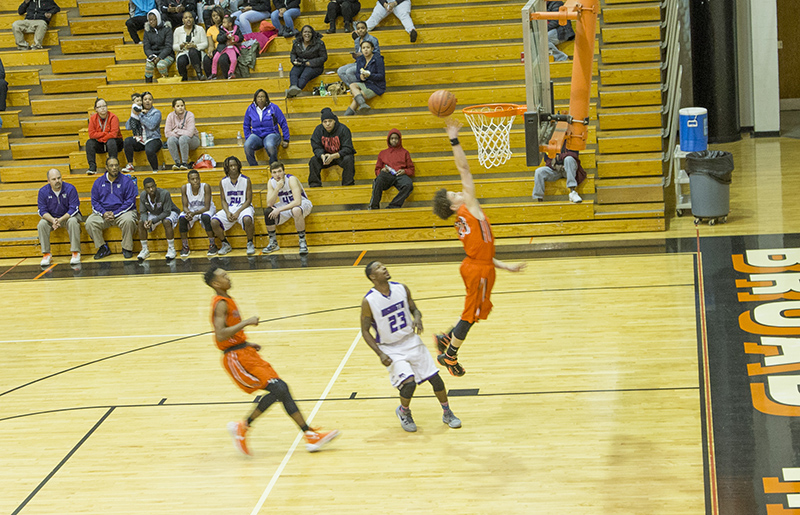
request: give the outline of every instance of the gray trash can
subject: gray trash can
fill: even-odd
[[[689,153],[686,157],[686,171],[690,179],[691,202],[692,213],[695,217],[695,224],[699,224],[703,219],[707,219],[709,224],[713,225],[718,221],[725,223],[730,209],[730,186],[732,172],[734,168],[733,157],[731,153],[722,151],[707,151]]]

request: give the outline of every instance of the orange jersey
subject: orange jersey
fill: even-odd
[[[226,327],[231,327],[241,322],[241,317],[237,306],[235,302],[232,298],[216,295],[212,301],[211,318],[212,328],[214,324],[214,313],[218,302],[223,301],[227,303]],[[236,345],[246,342],[245,331],[241,330],[223,342],[217,341],[214,333],[214,340],[218,348],[223,351]]]
[[[494,241],[490,224],[484,214],[484,220],[479,220],[471,214],[465,205],[461,205],[456,212],[456,217],[455,226],[458,232],[459,237],[463,243],[467,258],[480,262],[491,263],[495,255],[495,248]]]

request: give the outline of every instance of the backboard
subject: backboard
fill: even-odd
[[[541,161],[539,149],[540,144],[548,141],[553,127],[551,123],[540,121],[540,114],[544,113],[548,114],[553,113],[553,105],[551,89],[547,27],[547,20],[531,20],[531,13],[547,11],[546,0],[529,0],[522,9],[521,13],[526,89],[527,111],[524,116],[526,139],[527,166],[538,166]]]

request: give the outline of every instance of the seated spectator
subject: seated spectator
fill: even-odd
[[[72,184],[63,182],[61,173],[58,169],[52,168],[47,173],[48,184],[42,187],[38,193],[38,212],[41,218],[38,224],[38,236],[43,256],[41,263],[42,267],[50,266],[52,259],[50,248],[50,236],[51,232],[63,227],[68,231],[72,256],[70,260],[70,265],[80,265],[81,236],[80,231],[80,223],[82,219],[80,211],[80,200],[76,189]]]
[[[309,176],[308,181],[309,187],[321,187],[321,169],[336,165],[342,167],[342,186],[354,185],[355,167],[354,156],[356,152],[353,146],[351,133],[348,127],[339,122],[337,116],[327,107],[321,110],[321,124],[317,126],[312,134],[310,141],[314,155],[309,162]]]
[[[413,190],[413,182],[411,178],[414,174],[415,168],[409,152],[402,145],[402,137],[400,131],[396,129],[390,129],[387,138],[388,148],[380,152],[375,167],[376,178],[373,183],[373,189],[369,209],[379,209],[383,191],[393,187],[397,188],[398,193],[387,207],[392,208],[400,208]]]
[[[92,213],[86,219],[85,228],[92,240],[97,251],[93,259],[97,260],[109,256],[111,252],[104,238],[104,230],[112,226],[119,226],[122,232],[122,250],[124,258],[129,259],[133,257],[133,239],[137,224],[137,216],[135,202],[138,193],[135,183],[130,176],[120,173],[120,167],[117,159],[108,157],[106,161],[106,173],[95,180],[91,192]]]
[[[8,83],[5,78],[5,70],[1,59],[0,62],[0,111],[5,111],[7,106],[6,102],[8,91]]]
[[[157,8],[156,0],[129,0],[129,13],[130,17],[125,24],[132,39],[135,45],[142,43],[137,32],[144,29],[148,20],[147,15],[150,11]]]
[[[148,12],[148,24],[146,25],[143,40],[143,49],[146,57],[145,70],[145,83],[153,83],[154,70],[158,70],[159,74],[164,77],[169,77],[169,69],[175,60],[173,48],[173,35],[170,22],[162,23],[159,11],[154,9]]]
[[[252,23],[256,23],[270,17],[270,0],[242,0],[239,4],[239,10],[233,13],[232,16],[240,30],[242,34],[248,34],[252,32]]]
[[[183,22],[183,12],[191,12],[195,20],[197,17],[197,4],[196,0],[157,0],[158,6],[162,19],[170,24],[170,28],[180,26]]]
[[[165,135],[167,138],[167,146],[174,163],[173,170],[184,169],[190,168],[190,151],[197,149],[200,145],[200,140],[199,133],[195,124],[195,118],[192,112],[186,110],[184,99],[177,98],[172,101],[173,112],[168,115],[165,124]]]
[[[206,231],[209,241],[209,255],[216,255],[218,251],[215,242],[215,238],[211,223],[211,219],[217,211],[212,198],[212,191],[210,185],[201,182],[200,173],[192,169],[188,174],[188,184],[183,185],[181,189],[182,207],[183,209],[179,216],[178,222],[182,240],[182,250],[180,256],[184,258],[190,255],[188,239],[188,233],[198,219]]]
[[[586,177],[586,173],[581,165],[578,152],[566,149],[566,143],[561,152],[552,159],[548,156],[545,156],[545,160],[546,166],[540,167],[536,169],[534,187],[532,195],[535,200],[542,201],[544,196],[545,186],[545,182],[552,182],[560,179],[566,177],[566,186],[570,189],[569,200],[574,203],[581,203],[582,199],[575,189]]]
[[[220,22],[215,22],[218,27],[222,18],[226,12],[231,12],[238,9],[230,9],[232,3],[227,0],[203,0],[202,15],[202,21],[206,29],[210,28],[215,23],[212,18],[212,14],[215,9],[219,8],[222,13],[220,17]]]
[[[108,106],[104,99],[98,98],[95,102],[94,108],[96,112],[91,115],[88,126],[88,133],[89,137],[85,146],[88,165],[87,175],[92,175],[96,174],[96,153],[107,153],[109,157],[117,158],[119,150],[123,148],[123,141],[120,130],[119,121],[116,115],[108,111]]]
[[[289,37],[293,37],[298,34],[294,26],[293,20],[300,15],[300,0],[273,0],[274,9],[271,15],[271,21],[280,36]],[[281,18],[284,22],[284,27],[281,26]]]
[[[174,228],[178,224],[179,210],[174,204],[168,191],[157,187],[155,180],[151,177],[147,177],[143,182],[143,190],[140,195],[139,204],[139,213],[138,230],[141,246],[141,250],[137,257],[141,262],[150,256],[148,240],[148,233],[153,232],[159,224],[163,223],[168,247],[165,258],[170,261],[176,257],[176,252],[174,246]]]
[[[355,42],[355,48],[351,55],[355,61],[351,63],[341,66],[337,71],[340,78],[348,87],[353,83],[359,81],[359,77],[357,73],[358,68],[355,62],[362,54],[361,49],[361,44],[365,41],[370,41],[373,45],[373,53],[379,56],[380,50],[378,40],[373,36],[367,32],[366,22],[360,21],[356,23]]]
[[[266,201],[267,206],[264,210],[264,217],[269,237],[269,245],[262,250],[265,255],[279,250],[276,234],[276,225],[280,225],[293,218],[299,238],[299,255],[308,255],[308,247],[305,237],[305,219],[310,213],[313,207],[297,177],[285,173],[284,166],[279,160],[270,164],[271,178],[268,182],[268,189]]]
[[[182,78],[182,81],[188,81],[188,71],[187,69],[190,62],[196,73],[196,78],[201,81],[206,79],[202,66],[202,54],[208,44],[207,38],[203,29],[195,24],[194,16],[191,12],[187,11],[183,13],[183,24],[176,29],[173,34],[173,49],[176,54],[176,59],[178,71]]]
[[[293,67],[290,74],[290,87],[285,95],[290,98],[297,96],[311,80],[323,73],[324,69],[324,64],[328,57],[326,48],[321,34],[317,32],[309,25],[305,25],[298,36],[294,40],[290,56]]]
[[[410,43],[416,42],[418,35],[413,23],[411,16],[411,0],[377,0],[375,7],[366,23],[368,31],[372,31],[388,14],[393,14],[399,19],[407,33],[410,35]]]
[[[210,79],[218,79],[218,72],[222,71],[229,80],[235,78],[235,72],[240,52],[240,45],[243,39],[243,36],[239,27],[234,24],[231,16],[225,15],[217,37],[218,44],[217,48],[217,52],[212,60],[211,74]],[[220,63],[223,57],[227,57],[228,66],[227,70],[221,68]]]
[[[137,141],[133,135],[124,139],[124,151],[128,163],[122,172],[129,173],[134,170],[134,152],[140,151],[144,150],[152,170],[156,172],[159,168],[159,153],[163,146],[161,138],[160,125],[162,118],[161,112],[153,106],[153,94],[145,91],[142,95],[142,112],[140,115],[140,121],[144,131],[143,142]]]
[[[350,86],[351,93],[354,97],[350,105],[343,115],[347,116],[352,115],[357,111],[362,113],[371,109],[366,100],[383,94],[386,90],[384,61],[382,55],[373,53],[373,44],[369,41],[362,42],[362,56],[358,57],[356,61],[356,66],[360,81],[351,83]]]
[[[23,20],[17,20],[12,23],[12,29],[18,50],[38,49],[42,49],[43,40],[45,36],[49,23],[53,15],[60,11],[59,6],[52,0],[23,0],[18,9],[18,14],[26,16]],[[24,37],[24,33],[34,33],[34,39],[33,45],[29,47],[28,43]]]
[[[223,166],[226,176],[220,181],[219,188],[222,209],[211,218],[212,229],[217,238],[221,239],[221,246],[218,251],[218,255],[225,255],[233,249],[224,234],[238,222],[246,232],[247,240],[247,255],[255,254],[254,235],[254,209],[252,205],[252,184],[248,177],[241,173],[241,161],[234,156],[230,156],[224,160]],[[217,254],[211,252],[215,249],[209,249],[209,257]]]
[[[206,29],[207,45],[203,57],[203,66],[205,75],[210,78],[212,66],[212,61],[217,49],[218,44],[217,39],[224,14],[223,8],[216,6],[210,11],[210,23],[206,23]]]
[[[548,20],[547,25],[548,32],[549,54],[553,56],[555,62],[564,61],[569,60],[569,56],[557,48],[557,45],[575,38],[575,34],[569,21],[563,26],[559,24],[558,20]],[[562,1],[552,1],[547,3],[547,11],[552,12],[558,12],[560,7],[565,3]]]
[[[269,164],[276,163],[279,143],[284,148],[288,148],[290,137],[288,124],[283,113],[277,105],[270,102],[267,92],[260,88],[254,95],[254,101],[246,110],[243,126],[245,139],[244,150],[247,161],[250,166],[258,166],[254,151],[264,147],[269,155]]]
[[[358,0],[329,0],[326,15],[324,22],[329,24],[330,28],[325,32],[331,34],[336,32],[336,19],[340,16],[343,18],[344,32],[352,32],[352,21],[360,11],[361,5]]]

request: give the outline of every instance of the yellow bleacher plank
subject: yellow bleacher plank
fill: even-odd
[[[0,133],[0,150],[9,150],[9,134],[6,132],[2,133]]]
[[[604,108],[599,111],[598,116],[598,122],[600,129],[605,130],[662,127],[662,114],[660,105],[653,106],[642,106],[619,108]]]
[[[20,111],[16,110],[8,110],[0,113],[0,117],[2,120],[3,129],[7,129],[20,127],[20,121],[19,117]]]
[[[122,35],[118,34],[98,34],[98,35],[70,37],[61,38],[60,44],[62,53],[67,54],[93,53],[100,52],[113,52],[117,46],[123,43]]]
[[[635,84],[637,85],[615,86],[604,87],[600,93],[600,101],[602,106],[607,107],[647,106],[662,105],[662,93],[660,84]]]
[[[600,83],[605,86],[652,83],[660,83],[662,70],[659,62],[652,63],[618,64],[607,65],[599,68]]]
[[[11,29],[14,21],[25,19],[24,16],[20,16],[15,12],[12,13],[4,13],[0,14],[0,30]],[[48,25],[50,27],[66,27],[68,24],[66,11],[62,9],[52,17]]]
[[[641,129],[638,130],[601,131],[597,134],[598,140],[598,152],[602,154],[649,152],[653,152],[662,151],[663,141],[661,129]]]
[[[634,5],[628,5],[608,7],[604,7],[602,11],[603,23],[607,24],[656,21],[660,21],[661,17],[661,7],[660,2],[651,2]]]
[[[39,77],[43,93],[47,95],[54,94],[91,91],[101,86],[106,84],[106,79],[104,74],[76,74],[72,75],[50,76]]]
[[[39,69],[26,69],[22,70],[18,69],[10,69],[6,71],[6,79],[10,87],[27,86],[35,86],[39,84]]]
[[[82,0],[78,6],[79,10],[80,16],[106,16],[116,14],[128,15],[128,2],[124,0],[94,0],[88,1]]]
[[[21,66],[43,66],[49,64],[49,53],[47,49],[27,50],[17,50],[0,52],[0,57],[2,60],[5,68]]]
[[[603,46],[600,50],[601,59],[604,64],[613,63],[628,63],[661,61],[661,47],[659,42],[645,43],[634,43]]]
[[[95,93],[80,95],[74,95],[42,97],[34,98],[30,103],[33,115],[49,115],[65,113],[81,113],[86,112],[91,109],[93,110],[94,103],[97,97]]]
[[[18,107],[30,105],[29,89],[14,89],[14,90],[8,90],[7,103],[8,106]]]
[[[11,148],[13,159],[30,159],[68,156],[70,153],[79,149],[77,138],[43,138],[34,140],[25,138],[11,141]]]
[[[660,23],[646,22],[648,23],[641,23],[611,24],[602,26],[601,31],[604,44],[627,43],[645,41],[660,41],[661,37],[661,30]]]
[[[62,116],[55,118],[47,118],[35,117],[22,120],[21,124],[24,137],[59,135],[73,135],[82,130],[86,131],[88,124],[88,117],[81,115],[73,116]]]
[[[100,53],[96,54],[61,57],[51,59],[51,66],[53,74],[63,74],[72,73],[105,71],[107,67],[115,63],[114,55],[110,53]]]
[[[51,29],[46,32],[42,43],[44,47],[59,46],[59,34],[57,29]],[[0,33],[0,48],[16,48],[16,43],[13,33],[9,31]],[[34,33],[27,33],[23,35],[30,46],[33,44]]]
[[[617,155],[605,155],[597,156],[597,176],[603,179],[624,177],[647,176],[659,176],[663,175],[664,165],[661,152],[654,152],[652,153],[632,153]]]

